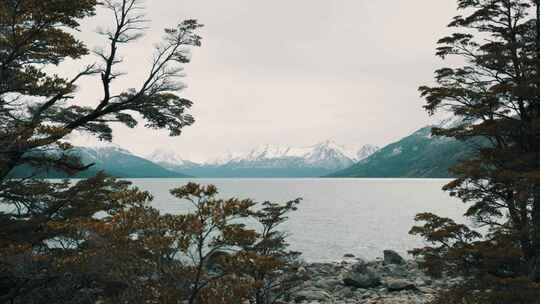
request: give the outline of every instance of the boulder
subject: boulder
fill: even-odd
[[[384,257],[384,264],[387,265],[391,264],[402,265],[406,264],[406,262],[404,258],[402,257],[396,252],[392,250],[385,250],[383,251]]]
[[[411,273],[402,265],[392,264],[388,264],[383,267],[381,271],[387,276],[392,277],[406,277],[406,276]]]
[[[414,283],[408,280],[403,279],[389,278],[388,278],[385,283],[386,286],[389,291],[396,291],[407,290],[416,289],[416,287]]]
[[[381,278],[379,274],[366,264],[361,262],[354,265],[350,271],[345,275],[343,279],[343,283],[347,286],[361,288],[370,288],[378,286],[381,284]]]

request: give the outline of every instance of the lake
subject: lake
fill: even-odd
[[[409,250],[423,244],[421,240],[407,234],[413,223],[415,214],[428,211],[443,216],[461,220],[466,207],[458,200],[451,197],[440,189],[449,180],[437,179],[193,179],[199,184],[214,184],[220,189],[220,197],[252,198],[257,201],[286,201],[299,197],[303,198],[299,210],[291,215],[289,221],[281,228],[291,234],[289,240],[292,250],[302,251],[305,261],[326,261],[339,259],[347,252],[363,258],[373,259],[381,256],[384,249],[392,249],[404,254]],[[189,179],[132,179],[134,184],[154,195],[153,205],[164,212],[173,213],[187,212],[189,204],[176,199],[169,194],[168,190],[186,184]]]

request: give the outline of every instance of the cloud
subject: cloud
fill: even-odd
[[[140,128],[133,130],[121,127],[115,128],[115,142],[140,154],[148,153],[157,146],[171,147],[187,157],[199,159],[215,157],[227,151],[243,151],[260,144],[308,145],[327,138],[333,138],[342,143],[369,143],[382,145],[399,138],[428,122],[427,114],[420,108],[423,102],[418,96],[417,86],[431,82],[433,70],[441,64],[433,55],[436,41],[446,31],[445,26],[455,13],[455,0],[341,0],[283,0],[265,1],[243,0],[216,1],[204,0],[148,0],[146,4],[151,28],[142,40],[122,50],[125,62],[120,68],[128,74],[115,82],[117,88],[133,87],[144,77],[153,44],[159,41],[162,28],[171,26],[183,18],[196,18],[206,25],[202,32],[204,43],[202,48],[193,50],[193,62],[186,66],[185,82],[188,86],[184,94],[195,102],[192,112],[198,122],[178,138],[167,137],[166,133]],[[97,36],[87,32],[109,22],[106,15],[100,15],[85,23],[83,38],[93,46],[101,43]],[[85,102],[99,99],[98,80],[85,83],[80,95]]]

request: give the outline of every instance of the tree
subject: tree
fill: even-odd
[[[540,2],[536,0],[458,0],[458,8],[464,14],[455,17],[449,25],[456,32],[438,41],[437,55],[443,58],[454,56],[461,58],[463,66],[443,68],[436,71],[436,86],[421,86],[420,91],[427,101],[425,109],[431,114],[437,111],[449,111],[462,121],[455,126],[445,129],[433,128],[434,135],[451,137],[470,142],[479,141],[475,154],[452,169],[457,178],[443,188],[470,205],[465,215],[479,225],[487,228],[487,233],[481,236],[468,228],[432,214],[423,214],[416,218],[426,224],[415,228],[410,232],[426,237],[438,246],[415,250],[415,254],[424,257],[427,262],[447,270],[451,268],[476,279],[490,275],[496,278],[504,277],[494,269],[506,269],[505,274],[516,280],[528,280],[532,284],[540,282],[540,76]],[[506,280],[490,280],[497,289],[510,285]],[[480,302],[480,297],[472,301]],[[496,259],[494,253],[500,254]]]
[[[89,167],[70,152],[72,147],[66,139],[72,132],[85,132],[105,141],[112,140],[112,124],[119,123],[133,128],[140,120],[149,128],[167,129],[172,136],[180,135],[182,129],[194,122],[186,112],[192,102],[179,96],[183,85],[177,81],[183,65],[189,62],[189,48],[199,46],[201,39],[196,33],[201,26],[194,20],[183,21],[177,27],[165,30],[163,42],[156,47],[147,77],[137,89],[113,88],[114,80],[121,76],[116,67],[120,61],[121,47],[139,38],[145,27],[140,0],[45,0],[9,0],[0,2],[0,226],[0,303],[184,303],[239,303],[252,297],[261,288],[260,281],[289,282],[291,263],[285,260],[293,255],[286,252],[285,235],[275,229],[298,202],[291,202],[283,206],[267,202],[259,212],[251,199],[218,199],[216,187],[191,184],[170,191],[179,199],[193,203],[191,211],[180,215],[162,214],[151,206],[152,196],[127,182],[108,177],[102,173],[85,180],[50,181],[38,178],[32,173],[23,178],[11,178],[13,169],[25,166],[34,170],[57,170],[74,174]],[[91,52],[72,33],[79,29],[79,20],[99,13],[102,8],[113,14],[113,28],[99,32],[108,42],[108,49],[94,51],[100,62],[89,66],[71,78],[63,78],[48,71],[67,59],[78,60]],[[92,105],[75,94],[80,78],[99,75],[103,95]],[[255,277],[243,267],[248,255],[253,269],[264,269],[267,261],[273,262],[264,275]],[[255,219],[263,223],[263,233],[248,227]]]
[[[250,297],[252,303],[261,304],[271,304],[284,299],[307,278],[297,271],[300,265],[299,258],[301,253],[287,250],[289,245],[286,241],[287,234],[282,231],[276,229],[287,221],[289,213],[297,210],[300,199],[296,199],[283,204],[273,203],[268,201],[263,203],[261,208],[253,212],[253,216],[261,228],[257,236],[256,241],[245,248],[241,260],[243,261],[239,267],[242,273],[247,274],[255,280],[254,288],[252,290]]]
[[[222,279],[226,277],[230,280],[235,278],[230,276],[231,272],[225,271],[222,264],[227,262],[237,254],[238,249],[253,243],[256,237],[256,231],[247,228],[242,221],[250,216],[251,208],[256,204],[250,199],[241,200],[234,198],[226,200],[216,198],[217,192],[216,186],[208,186],[204,187],[193,183],[170,191],[177,198],[187,200],[191,203],[194,209],[193,213],[176,216],[177,220],[190,228],[178,230],[186,239],[185,246],[178,251],[188,257],[192,261],[184,272],[182,280],[186,281],[189,291],[188,303],[213,303],[209,300],[210,294],[215,293],[216,288],[210,288],[214,282],[225,283]],[[234,297],[228,296],[230,302]],[[203,297],[200,293],[206,293]],[[210,299],[216,299],[215,295]]]
[[[145,27],[141,0],[45,0],[7,0],[0,2],[0,205],[0,224],[3,228],[0,234],[1,302],[19,303],[90,302],[95,289],[106,295],[112,283],[90,269],[82,270],[80,257],[95,254],[86,250],[85,244],[93,243],[93,229],[111,224],[95,218],[96,214],[112,215],[136,202],[148,201],[149,194],[130,187],[127,183],[111,179],[102,174],[74,184],[70,182],[53,182],[33,178],[33,174],[21,179],[10,178],[10,173],[17,167],[25,166],[39,170],[58,170],[73,174],[89,167],[69,152],[71,146],[66,139],[72,132],[85,132],[107,142],[112,139],[112,124],[119,123],[133,128],[142,120],[148,128],[167,129],[172,136],[178,136],[184,127],[191,125],[194,120],[186,111],[193,102],[179,96],[183,86],[177,79],[181,74],[182,65],[189,62],[189,48],[199,46],[202,40],[196,33],[201,26],[194,20],[181,21],[175,28],[166,29],[162,43],[156,47],[146,79],[135,89],[114,88],[114,80],[122,76],[116,67],[121,61],[121,47],[141,37]],[[94,15],[102,9],[111,11],[114,17],[112,28],[99,32],[108,42],[108,50],[94,52],[99,61],[85,68],[69,78],[50,73],[52,67],[60,65],[67,59],[78,60],[91,53],[85,44],[73,35],[79,28],[80,20]],[[103,91],[101,96],[77,96],[76,91],[80,79],[98,75]]]
[[[86,226],[93,238],[85,243],[76,261],[69,261],[63,269],[91,269],[93,274],[99,274],[103,281],[114,287],[119,288],[121,292],[103,300],[111,300],[122,303],[239,303],[246,300],[255,303],[273,303],[299,284],[302,278],[296,274],[292,260],[299,254],[285,252],[285,234],[275,228],[286,220],[285,214],[296,207],[297,201],[292,201],[283,205],[267,202],[261,210],[252,200],[235,198],[223,199],[217,198],[217,188],[212,185],[204,186],[191,183],[170,191],[179,200],[175,203],[189,204],[191,210],[179,215],[163,214],[146,203],[152,199],[133,189],[129,201],[124,201],[123,208],[102,219],[102,223]],[[248,225],[263,215],[266,229],[260,231]],[[89,294],[92,299],[99,299],[100,294]]]
[[[232,198],[224,200],[216,198],[218,191],[214,186],[202,186],[190,183],[185,186],[171,190],[172,195],[180,199],[189,201],[193,206],[193,212],[173,217],[183,224],[175,227],[190,227],[176,230],[184,239],[184,246],[176,253],[187,257],[190,261],[181,273],[177,274],[176,281],[184,281],[188,287],[188,303],[228,303],[245,300],[258,304],[269,304],[285,297],[306,278],[296,273],[300,263],[298,259],[300,253],[287,250],[286,234],[277,228],[288,220],[287,214],[298,209],[300,198],[283,204],[268,202],[257,204],[253,200]],[[253,227],[254,221],[260,227]]]
[[[56,183],[37,180],[28,182],[29,187],[20,192],[20,188],[6,190],[10,204],[17,209],[11,214],[2,214],[0,218],[4,227],[0,236],[0,289],[4,292],[0,294],[0,303],[93,303],[92,299],[101,294],[113,295],[119,292],[114,286],[122,286],[122,281],[114,279],[95,265],[105,264],[107,260],[100,255],[94,245],[98,240],[94,231],[108,227],[109,223],[94,216],[98,213],[105,214],[116,214],[134,204],[144,202],[150,199],[150,195],[130,186],[129,182],[119,181],[100,174],[94,177],[74,184],[68,181]],[[88,257],[94,257],[95,267],[84,267]],[[95,261],[95,256],[100,256],[100,261]]]
[[[64,151],[70,147],[63,139],[74,131],[87,132],[103,140],[112,140],[111,123],[120,123],[130,127],[136,126],[138,121],[134,117],[135,112],[144,119],[147,127],[168,129],[172,136],[179,135],[182,128],[193,123],[193,118],[184,112],[193,103],[176,95],[184,86],[175,80],[181,75],[181,65],[190,61],[187,47],[199,46],[201,39],[195,32],[201,26],[194,20],[183,21],[176,28],[166,29],[163,41],[156,49],[147,77],[138,88],[127,89],[119,93],[113,93],[114,80],[122,75],[115,68],[120,61],[120,47],[139,38],[144,30],[145,21],[142,14],[140,0],[107,0],[101,5],[115,13],[114,28],[100,32],[109,41],[109,50],[94,52],[102,62],[88,66],[72,78],[63,78],[47,73],[47,67],[57,65],[67,58],[78,59],[89,53],[85,45],[67,30],[79,28],[78,20],[94,14],[97,3],[93,0],[81,1],[54,0],[46,1],[15,0],[2,2],[0,9],[0,51],[2,55],[0,62],[0,101],[1,129],[0,178],[4,179],[14,167],[26,164],[53,166],[62,169],[83,169],[63,153],[59,155],[47,153],[28,153],[36,150],[42,152],[53,147]],[[100,75],[104,95],[92,106],[86,105],[75,96],[78,80],[90,75]]]

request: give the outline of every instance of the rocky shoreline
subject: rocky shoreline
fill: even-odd
[[[299,270],[305,274],[309,279],[295,292],[287,303],[295,303],[324,304],[328,303],[337,304],[362,303],[369,304],[407,304],[411,303],[418,304],[428,303],[438,291],[456,283],[458,279],[447,278],[435,280],[429,277],[422,272],[415,261],[403,259],[398,253],[390,250],[384,250],[384,258],[373,261],[366,261],[347,254],[342,261],[330,263],[313,263],[307,264]]]

